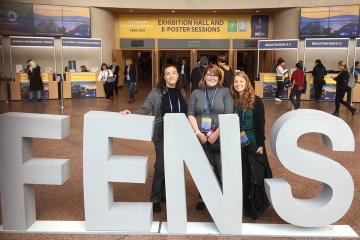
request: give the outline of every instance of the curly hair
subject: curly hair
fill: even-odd
[[[234,105],[235,107],[239,107],[244,111],[254,107],[255,99],[255,92],[253,87],[249,78],[246,74],[245,72],[240,71],[235,73],[234,78],[239,77],[245,79],[245,88],[242,94],[235,90],[234,85],[235,84],[232,84],[231,89],[231,93],[233,97],[234,101]]]

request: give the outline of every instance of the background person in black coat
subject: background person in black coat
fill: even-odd
[[[191,92],[194,90],[199,88],[199,83],[203,76],[205,68],[206,68],[209,62],[208,57],[204,56],[203,55],[200,59],[200,61],[199,66],[198,66],[194,68],[193,69],[191,73],[190,79],[191,83]]]
[[[347,107],[348,109],[352,114],[352,117],[355,113],[357,108],[354,108],[347,102],[343,100],[344,96],[348,89],[347,85],[349,80],[350,74],[348,70],[347,65],[345,61],[339,61],[338,66],[340,73],[334,80],[336,81],[336,91],[335,106],[335,110],[333,114],[334,115],[339,117],[339,113],[340,103]]]
[[[44,89],[43,84],[41,77],[40,66],[37,65],[36,62],[30,59],[27,62],[28,65],[26,70],[27,72],[30,84],[28,99],[31,101],[33,98],[34,92],[36,92],[37,101],[41,101],[41,91]]]
[[[124,81],[128,87],[128,102],[129,104],[135,101],[134,97],[135,93],[136,74],[136,69],[133,63],[132,59],[126,59],[125,62],[126,65],[124,69]]]
[[[325,84],[324,76],[326,75],[326,69],[322,63],[320,59],[316,59],[314,68],[313,68],[312,72],[311,72],[313,76],[313,80],[315,91],[315,100],[317,101],[321,101],[322,89]]]

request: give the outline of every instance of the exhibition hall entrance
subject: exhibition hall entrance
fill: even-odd
[[[234,68],[237,70],[244,71],[249,77],[251,81],[252,81],[256,80],[257,70],[257,51],[255,50],[239,50],[236,52]]]

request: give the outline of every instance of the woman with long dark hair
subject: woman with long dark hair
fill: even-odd
[[[113,77],[113,75],[112,71],[108,69],[108,67],[106,63],[102,63],[100,72],[98,76],[98,81],[102,81],[103,83],[104,90],[107,101],[109,102],[113,100],[113,84],[108,82],[107,83],[108,78]]]
[[[136,114],[147,115],[152,112],[153,112],[155,116],[154,133],[152,138],[155,148],[156,155],[155,170],[152,185],[152,190],[150,200],[153,204],[153,212],[160,212],[161,208],[160,201],[165,201],[166,198],[165,193],[164,159],[164,146],[163,123],[163,118],[166,113],[182,113],[186,114],[187,110],[187,104],[184,90],[182,89],[182,85],[178,79],[180,78],[175,65],[168,65],[164,68],[163,77],[155,88],[150,92],[141,108],[134,113]],[[120,112],[122,114],[132,114],[128,109]]]

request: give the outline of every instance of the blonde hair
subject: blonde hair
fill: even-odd
[[[220,77],[219,78],[217,85],[219,87],[221,87],[220,82],[221,77],[222,75],[220,69],[217,65],[213,64],[211,64],[206,67],[205,68],[203,74],[202,72],[202,77],[199,83],[199,89],[200,89],[204,90],[206,87],[205,75],[209,72],[216,76]]]
[[[245,79],[245,88],[242,94],[235,90],[234,85],[234,83],[232,84],[231,89],[231,93],[233,97],[234,101],[234,105],[235,107],[239,107],[244,111],[250,108],[254,108],[255,98],[255,92],[250,80],[246,73],[242,71],[240,71],[235,73],[234,78],[239,77]]]
[[[344,69],[348,69],[346,62],[343,60],[342,60],[338,62],[338,65],[344,67]]]

